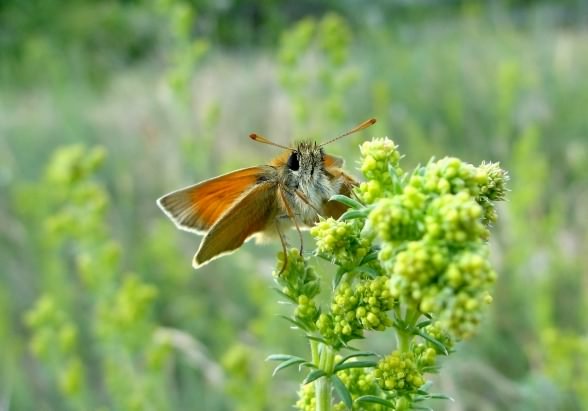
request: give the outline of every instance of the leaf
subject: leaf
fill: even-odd
[[[433,322],[430,320],[426,320],[422,321],[417,324],[416,325],[417,328],[420,329],[427,326],[431,324]]]
[[[327,375],[324,370],[318,369],[310,372],[303,381],[302,384],[304,385],[312,382],[318,379]]]
[[[332,196],[329,200],[330,201],[336,201],[346,205],[351,208],[354,209],[359,209],[363,207],[363,205],[358,201],[350,198],[346,196],[339,194],[337,194]]]
[[[326,340],[320,337],[318,337],[310,335],[306,335],[306,338],[310,340],[315,341],[326,344],[328,344]]]
[[[428,394],[421,397],[424,399],[437,399],[448,400],[452,402],[455,402],[455,400],[451,397],[444,394],[443,394],[437,393],[439,394]]]
[[[266,361],[286,361],[294,358],[304,360],[303,358],[297,356],[286,354],[273,354],[268,356],[265,360]]]
[[[306,331],[308,331],[306,326],[302,323],[290,317],[283,315],[279,315],[279,317],[284,319],[296,326],[296,327]]]
[[[371,267],[367,266],[363,265],[365,266],[356,267],[354,271],[362,273],[362,272],[368,274],[370,277],[375,278],[380,276],[380,273],[376,270]]]
[[[438,366],[425,366],[420,369],[421,372],[426,373],[437,373],[440,369],[440,367]]]
[[[291,359],[283,362],[276,367],[275,367],[273,371],[272,376],[275,376],[279,371],[294,365],[306,362],[306,360],[299,358],[293,358]]]
[[[428,380],[417,392],[418,394],[427,395],[428,395],[428,389],[433,385],[432,381]]]
[[[298,303],[297,302],[293,297],[289,296],[282,291],[276,287],[272,287],[272,289],[276,291],[279,294],[288,300],[294,303]]]
[[[335,390],[340,398],[350,411],[353,406],[353,402],[350,394],[347,388],[343,382],[336,375],[332,375],[331,378]]]
[[[413,406],[412,409],[415,410],[420,410],[433,411],[435,410],[429,407],[419,406]]]
[[[364,265],[364,264],[368,263],[377,259],[379,253],[379,249],[375,249],[377,250],[374,250],[365,255],[362,260],[360,265]]]
[[[333,278],[333,290],[338,286],[343,276],[346,272],[346,270],[344,267],[340,267]]]
[[[383,398],[372,395],[365,395],[360,397],[355,400],[356,403],[369,403],[382,405],[389,408],[394,408],[394,404],[390,401]]]
[[[332,258],[331,258],[324,254],[320,253],[316,253],[315,256],[329,262],[332,262]]]
[[[359,357],[378,356],[376,353],[364,351],[362,352],[355,352],[348,355],[344,357],[340,360],[338,364],[342,364],[352,358]]]
[[[347,211],[340,216],[338,220],[341,221],[345,221],[353,219],[364,218],[366,218],[368,214],[367,211],[363,210],[356,210],[352,209]]]
[[[345,369],[356,368],[361,368],[374,367],[377,365],[377,361],[355,361],[353,362],[343,363],[339,363],[338,365],[334,367],[334,371],[337,372]]]
[[[313,368],[316,369],[317,367],[313,363],[306,361],[298,365],[299,371],[301,371],[303,367]]]
[[[434,338],[419,330],[418,329],[417,334],[431,343],[440,350],[447,356],[449,353],[447,349],[441,342]]]

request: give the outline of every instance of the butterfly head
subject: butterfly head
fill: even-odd
[[[286,171],[290,176],[299,181],[308,183],[318,178],[323,168],[324,153],[323,149],[314,142],[303,141],[296,145],[296,149],[292,150],[286,162]]]

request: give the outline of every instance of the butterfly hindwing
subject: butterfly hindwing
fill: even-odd
[[[193,262],[194,267],[198,267],[217,257],[235,250],[255,234],[264,231],[268,225],[274,223],[275,217],[277,185],[275,181],[268,181],[259,183],[248,192],[243,195],[211,228],[203,240]]]

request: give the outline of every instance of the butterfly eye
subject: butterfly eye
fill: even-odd
[[[294,171],[297,171],[299,168],[299,164],[298,153],[294,151],[293,151],[289,158],[288,157],[287,166],[288,168]]]

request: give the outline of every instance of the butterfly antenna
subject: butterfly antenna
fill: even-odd
[[[326,142],[319,145],[319,147],[321,147],[331,143],[351,134],[352,134],[367,128],[376,123],[376,119],[375,118],[371,118],[361,123],[350,130]]]
[[[260,135],[255,133],[253,133],[248,136],[252,139],[257,142],[266,144],[270,145],[289,150],[294,151],[294,149],[286,146],[275,143]]]

